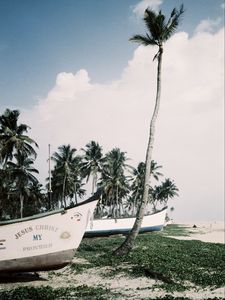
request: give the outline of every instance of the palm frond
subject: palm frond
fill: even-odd
[[[147,33],[146,36],[142,35],[135,35],[129,39],[130,41],[139,43],[145,46],[152,45],[156,45],[155,41],[152,39],[150,37]]]
[[[169,19],[167,23],[164,31],[163,38],[165,41],[169,39],[176,30],[180,22],[182,16],[184,12],[184,9],[182,4],[179,10],[175,9],[172,11]]]
[[[145,11],[144,18],[145,19],[143,19],[150,35],[151,35],[151,38],[156,41],[158,39],[159,33],[159,27],[157,25],[157,16],[158,16],[156,12],[151,9],[147,8]]]

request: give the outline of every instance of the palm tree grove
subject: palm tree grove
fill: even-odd
[[[47,211],[65,207],[71,207],[82,201],[86,195],[95,193],[98,189],[102,189],[102,195],[95,210],[95,218],[108,217],[116,218],[126,216],[135,216],[140,205],[144,188],[144,182],[146,167],[145,162],[140,162],[136,168],[128,164],[128,160],[127,153],[118,148],[113,149],[107,153],[103,154],[103,149],[97,142],[91,141],[85,145],[82,149],[78,150],[69,144],[59,146],[56,152],[51,154],[52,169],[51,170],[51,178],[47,178],[45,184],[40,183],[37,177],[39,172],[35,167],[35,161],[37,154],[38,145],[33,139],[28,136],[31,128],[25,124],[20,124],[19,120],[20,112],[17,110],[6,109],[0,118],[0,220],[6,220],[24,217]],[[155,185],[150,188],[148,194],[148,205],[145,211],[156,211],[167,204],[168,200],[178,195],[178,189],[173,181],[167,178],[163,179],[162,168],[157,162],[151,161],[151,168],[152,175],[155,181]],[[51,179],[51,190],[49,193],[49,184]]]

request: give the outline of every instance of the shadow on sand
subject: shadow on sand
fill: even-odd
[[[48,280],[41,277],[40,277],[38,273],[33,273],[26,272],[22,273],[1,273],[0,276],[0,283],[9,283],[22,282],[39,281],[44,281]]]

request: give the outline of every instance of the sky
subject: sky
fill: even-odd
[[[56,151],[58,146],[69,143],[73,147],[79,150],[92,140],[99,142],[105,153],[115,147],[127,152],[130,164],[136,167],[139,161],[144,161],[148,137],[148,129],[155,98],[156,84],[156,62],[151,61],[158,49],[151,47],[144,47],[128,41],[133,34],[145,34],[145,28],[142,20],[144,11],[148,7],[159,10],[168,15],[173,8],[184,4],[185,12],[178,30],[164,46],[162,78],[162,102],[156,126],[156,134],[153,155],[153,159],[163,166],[162,174],[174,180],[180,191],[178,198],[170,201],[170,206],[175,207],[174,218],[181,221],[194,220],[222,220],[224,216],[224,92],[224,0],[125,0],[121,1],[103,0],[0,0],[0,114],[7,108],[21,110],[21,121],[32,127],[29,134],[39,144],[38,157],[36,163],[42,182],[47,176],[47,167],[48,144],[52,144],[52,151]]]

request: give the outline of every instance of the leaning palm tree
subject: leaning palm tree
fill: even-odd
[[[145,211],[148,199],[150,184],[151,164],[152,158],[152,154],[155,131],[155,126],[159,110],[160,105],[161,87],[161,71],[162,65],[163,45],[171,36],[177,28],[181,17],[184,12],[183,6],[182,4],[179,10],[174,7],[167,22],[161,11],[157,13],[151,9],[146,9],[144,17],[144,21],[148,32],[144,35],[135,35],[129,40],[136,42],[145,46],[158,46],[158,51],[153,60],[157,59],[158,63],[157,72],[157,88],[155,104],[154,111],[150,123],[150,128],[148,144],[146,154],[146,167],[145,174],[144,189],[140,207],[136,217],[136,220],[132,229],[130,233],[124,242],[115,252],[117,255],[121,255],[130,251],[133,247],[135,239],[139,232],[141,226]]]

